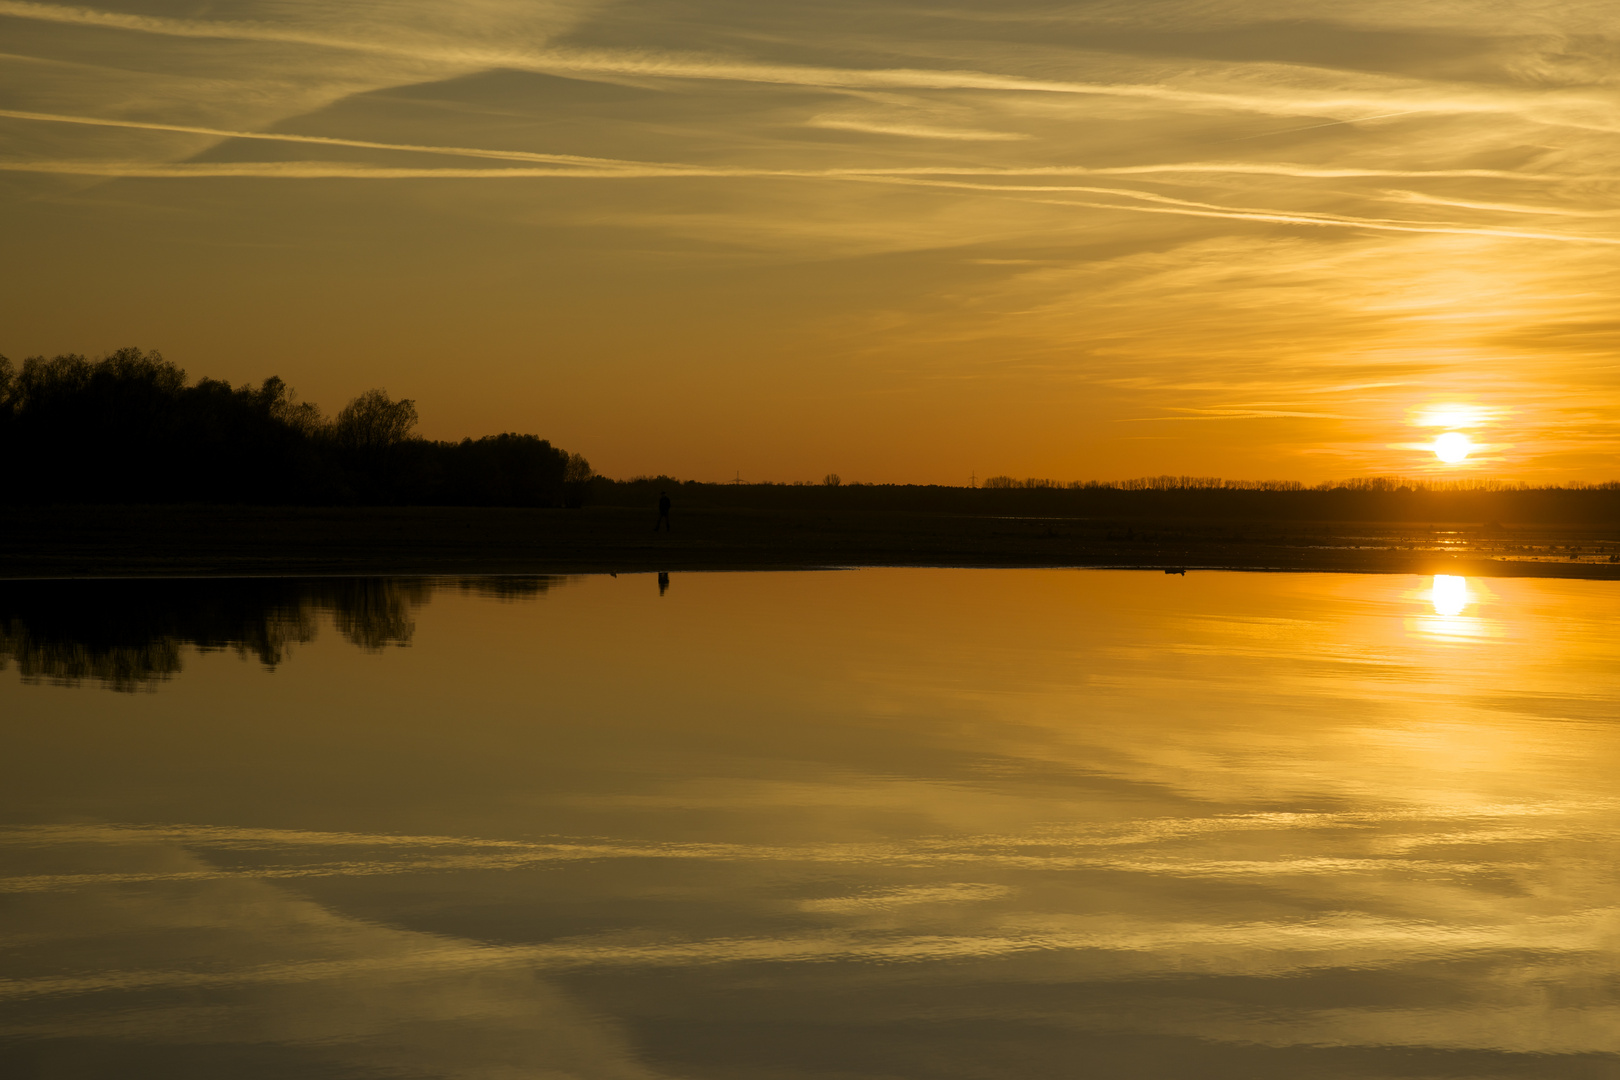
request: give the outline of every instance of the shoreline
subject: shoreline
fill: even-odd
[[[590,573],[823,570],[884,567],[1110,569],[1186,572],[1453,574],[1465,576],[1620,580],[1620,525],[1227,521],[988,516],[877,510],[808,511],[695,508],[676,514],[676,532],[652,533],[652,511],[605,505],[578,510],[508,508],[384,507],[54,506],[0,509],[0,580],[219,577],[377,577],[538,576]]]

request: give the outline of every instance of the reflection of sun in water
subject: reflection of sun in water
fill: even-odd
[[[1432,614],[1426,611],[1408,619],[1406,624],[1409,634],[1428,643],[1445,647],[1475,644],[1501,635],[1501,625],[1495,620],[1483,616],[1482,609],[1489,607],[1495,596],[1483,581],[1473,588],[1465,576],[1440,574],[1433,576],[1430,586],[1405,594],[1411,599],[1432,606]]]
[[[1435,575],[1433,580],[1432,601],[1436,614],[1449,617],[1459,615],[1471,602],[1466,577],[1451,575]]]
[[[1465,433],[1452,431],[1442,434],[1435,439],[1432,450],[1440,460],[1449,464],[1463,461],[1476,447]]]

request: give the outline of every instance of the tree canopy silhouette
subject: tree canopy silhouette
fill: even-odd
[[[359,395],[340,410],[332,427],[333,440],[339,445],[353,452],[373,454],[386,453],[409,440],[418,420],[414,402],[408,398],[392,402],[384,389],[371,389]]]
[[[127,347],[94,362],[81,355],[27,358],[19,368],[0,356],[0,451],[23,466],[13,474],[7,502],[402,503],[550,506],[583,505],[591,491],[590,464],[533,435],[504,434],[454,442],[427,441],[413,434],[419,418],[412,399],[393,400],[383,388],[362,392],[329,420],[315,405],[300,401],[278,376],[238,387],[208,377],[189,384],[185,371],[157,353]]]

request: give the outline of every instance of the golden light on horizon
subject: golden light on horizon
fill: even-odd
[[[1419,426],[1452,429],[1476,428],[1487,424],[1495,411],[1479,405],[1459,403],[1440,403],[1417,410],[1413,423]]]
[[[1620,229],[1601,179],[1613,154],[1610,54],[1545,46],[1609,31],[1582,5],[1394,5],[1356,0],[1282,23],[1262,2],[1051,5],[1011,0],[983,19],[873,0],[855,28],[838,2],[664,5],[495,0],[470,5],[314,0],[216,5],[45,0],[2,5],[20,75],[0,108],[0,233],[8,238],[0,353],[10,357],[155,348],[191,373],[240,384],[276,375],[329,413],[372,386],[416,401],[426,438],[528,431],[583,454],[607,477],[819,479],[830,467],[867,481],[955,484],[973,470],[1081,481],[1192,473],[1319,482],[1421,469],[1510,468],[1519,480],[1607,482],[1620,474],[1620,442],[1610,421],[1620,385],[1609,348]],[[1428,454],[1443,432],[1464,432],[1481,445],[1465,467]],[[1554,93],[1523,73],[1557,70]]]
[[[1450,431],[1439,436],[1435,439],[1432,449],[1436,456],[1442,461],[1448,464],[1460,463],[1468,457],[1477,447],[1465,433]]]

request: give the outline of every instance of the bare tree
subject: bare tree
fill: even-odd
[[[567,455],[564,471],[564,505],[571,508],[577,508],[585,505],[589,500],[592,493],[592,486],[591,482],[595,475],[587,459],[582,454],[572,453]]]
[[[418,416],[413,399],[391,401],[385,389],[371,389],[353,399],[338,413],[334,425],[334,437],[341,447],[366,453],[382,453],[408,440],[418,421]]]

